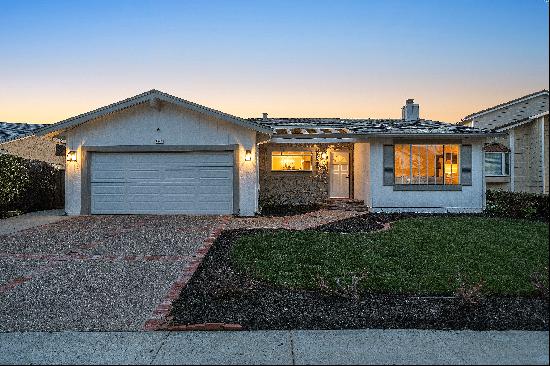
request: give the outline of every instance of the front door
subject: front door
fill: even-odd
[[[349,152],[336,151],[331,153],[330,166],[330,198],[349,198]]]

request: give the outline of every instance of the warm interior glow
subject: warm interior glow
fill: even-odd
[[[459,184],[459,145],[424,145],[400,144],[395,146],[395,184]]]
[[[273,151],[272,154],[272,171],[312,171],[312,153],[308,151],[307,152],[299,151]]]

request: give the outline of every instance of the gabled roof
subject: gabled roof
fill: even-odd
[[[500,134],[492,130],[475,128],[454,124],[430,120],[420,119],[412,121],[407,121],[400,119],[351,119],[329,118],[256,118],[250,120],[256,123],[260,123],[273,129],[277,137],[289,136],[307,138],[308,135],[326,136],[349,135],[351,138],[354,135],[413,135],[483,135]]]
[[[269,128],[241,118],[179,98],[169,94],[153,89],[146,92],[79,115],[61,121],[54,124],[48,125],[36,131],[36,134],[43,135],[52,132],[72,128],[97,118],[129,108],[141,104],[151,102],[158,100],[174,104],[193,111],[217,117],[240,126],[268,134],[272,132]]]
[[[16,123],[0,122],[0,143],[9,141],[17,139],[31,134],[37,130],[48,125],[42,124],[20,123]]]
[[[548,90],[544,89],[543,90],[532,93],[512,100],[507,102],[503,103],[497,105],[471,114],[463,118],[462,121],[465,121],[493,111],[504,107],[523,102],[530,99],[537,97],[541,95],[547,95],[549,94]]]
[[[513,121],[497,127],[497,128],[494,129],[498,131],[503,131],[511,129],[520,126],[538,118],[549,115],[549,111],[544,112],[540,113],[539,114],[527,117],[517,120],[513,120]]]

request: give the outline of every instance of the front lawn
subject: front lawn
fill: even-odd
[[[534,277],[543,278],[548,286],[549,240],[548,224],[539,222],[469,216],[409,217],[393,223],[390,230],[382,232],[351,234],[329,233],[314,231],[286,231],[266,232],[240,237],[232,248],[230,256],[236,268],[259,280],[279,286],[297,289],[349,289],[353,276],[359,282],[358,288],[373,293],[396,293],[452,295],[461,285],[470,286],[481,284],[481,292],[490,295],[535,295]]]

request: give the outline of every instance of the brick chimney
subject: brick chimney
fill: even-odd
[[[419,119],[419,105],[414,103],[414,99],[407,99],[406,102],[405,106],[402,107],[402,119],[406,121],[414,121]]]

